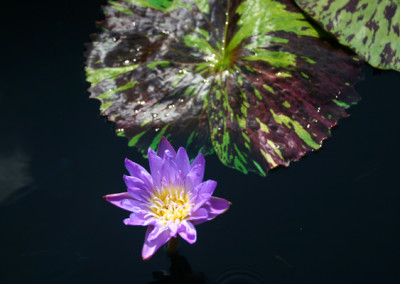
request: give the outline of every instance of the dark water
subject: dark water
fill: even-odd
[[[128,147],[125,139],[116,137],[111,124],[99,115],[99,102],[89,99],[83,69],[84,42],[89,41],[89,34],[96,31],[93,21],[103,19],[100,7],[105,1],[74,1],[64,2],[14,2],[2,8],[1,26],[0,127],[0,283],[146,283],[152,281],[154,271],[168,270],[170,263],[165,251],[161,250],[148,262],[142,261],[140,256],[145,228],[124,226],[122,222],[128,213],[105,202],[101,197],[105,194],[125,191],[121,175],[125,172],[123,161],[125,156],[147,167],[147,162],[133,149]],[[197,226],[198,242],[191,246],[181,241],[180,251],[196,272],[203,273],[211,283],[399,283],[399,229],[398,142],[400,94],[400,75],[393,72],[374,73],[371,68],[366,68],[366,80],[356,86],[364,100],[350,110],[351,117],[340,121],[333,131],[333,137],[324,142],[324,147],[286,168],[274,169],[266,179],[250,174],[246,176],[223,166],[214,155],[207,158],[206,178],[219,181],[215,195],[229,199],[233,204],[230,210],[213,221]]]

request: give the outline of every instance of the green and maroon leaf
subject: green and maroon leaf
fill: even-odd
[[[351,47],[359,55],[374,67],[385,69],[392,69],[400,71],[400,0],[295,0],[300,7],[327,30],[335,35],[341,44]]]
[[[203,76],[196,71],[196,65],[199,60],[198,51],[190,49],[186,46],[182,38],[177,38],[177,35],[202,35],[201,26],[208,25],[205,18],[192,19],[194,14],[202,15],[198,9],[208,9],[205,4],[185,9],[170,1],[136,1],[118,2],[110,1],[110,5],[105,7],[106,20],[101,33],[94,36],[93,45],[89,48],[86,72],[88,81],[92,84],[91,97],[101,100],[101,112],[115,123],[118,135],[128,137],[130,146],[135,146],[145,155],[149,146],[155,148],[163,135],[178,142],[187,141],[187,148],[193,152],[212,152],[208,132],[206,119],[202,113],[204,102],[203,98],[208,92],[209,86]],[[170,17],[165,17],[166,12]]]
[[[268,170],[279,165],[288,165],[290,161],[297,160],[308,151],[318,149],[324,139],[330,135],[330,129],[341,118],[347,116],[345,109],[358,101],[360,97],[354,92],[353,84],[359,80],[360,62],[352,55],[319,38],[319,31],[306,21],[302,13],[288,0],[254,0],[250,1],[230,0],[191,0],[129,0],[116,2],[112,1],[105,9],[106,20],[102,25],[103,31],[95,36],[87,55],[87,80],[93,85],[90,89],[91,96],[102,101],[101,112],[115,122],[119,135],[128,137],[130,145],[145,151],[149,145],[155,146],[163,135],[184,146],[193,152],[210,152],[214,150],[224,164],[246,173],[250,171],[265,175]]]

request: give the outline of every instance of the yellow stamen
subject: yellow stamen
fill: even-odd
[[[192,205],[191,205],[189,196],[183,188],[179,187],[169,186],[171,187],[164,188],[160,191],[155,191],[155,192],[151,199],[149,208],[151,209],[151,214],[164,224],[166,224],[171,221],[174,222],[180,222],[190,217],[191,209]]]

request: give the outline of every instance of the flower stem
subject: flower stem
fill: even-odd
[[[172,255],[176,253],[177,251],[178,245],[178,241],[179,237],[178,236],[176,237],[172,237],[169,241],[167,245],[167,251],[168,255]]]

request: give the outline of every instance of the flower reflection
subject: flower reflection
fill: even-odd
[[[176,152],[167,140],[162,137],[156,154],[150,147],[148,154],[151,175],[141,166],[126,158],[125,165],[130,174],[129,176],[125,175],[124,179],[127,186],[127,192],[108,195],[104,197],[109,202],[119,207],[132,212],[129,217],[123,221],[127,225],[134,225],[149,226],[146,232],[142,255],[143,259],[148,260],[155,252],[159,248],[172,238],[181,237],[191,244],[195,242],[197,237],[195,225],[208,221],[227,210],[231,204],[226,200],[212,196],[217,184],[214,180],[203,181],[205,161],[201,153],[190,163],[186,150],[182,147]]]

